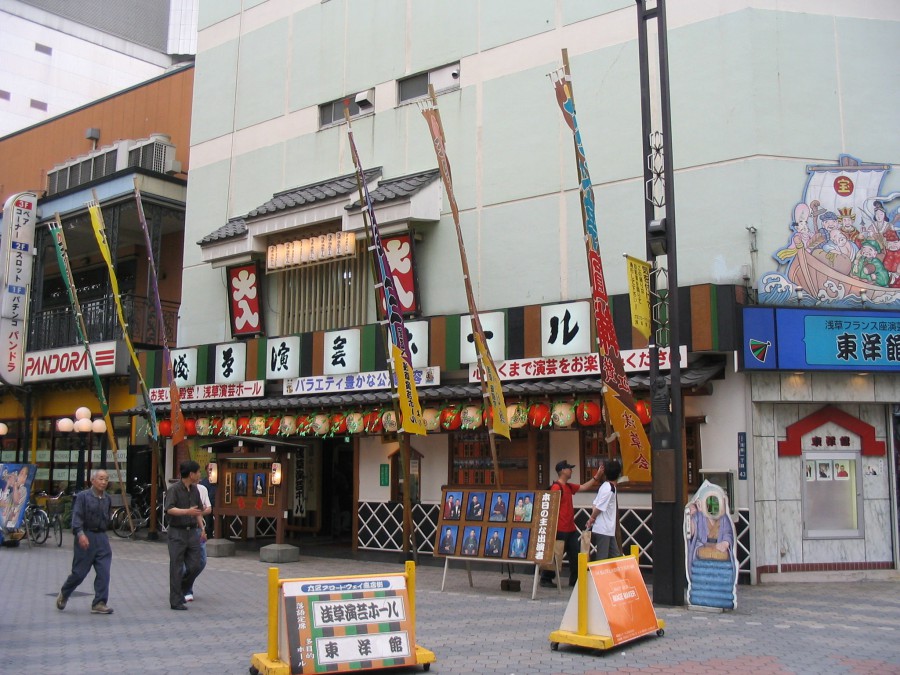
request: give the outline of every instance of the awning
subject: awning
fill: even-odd
[[[290,396],[276,396],[259,398],[210,401],[183,402],[181,408],[184,413],[211,413],[224,412],[294,410],[306,408],[320,409],[357,407],[361,408],[384,407],[391,404],[391,390],[373,391],[350,393]],[[578,378],[566,378],[505,382],[503,386],[504,396],[513,399],[528,397],[554,397],[600,395],[603,387],[602,381],[596,376]],[[703,355],[692,364],[681,370],[681,387],[689,389],[702,386],[712,379],[719,379],[724,376],[725,357],[720,355]],[[431,403],[450,401],[482,399],[481,386],[475,382],[418,388],[420,402],[425,406]],[[628,378],[633,390],[649,390],[649,374],[641,373]],[[167,414],[170,410],[170,405],[155,405],[157,414]],[[125,412],[131,415],[145,415],[145,407],[138,407]],[[666,383],[671,385],[671,376],[666,372]]]

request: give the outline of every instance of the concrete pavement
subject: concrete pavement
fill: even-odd
[[[522,593],[501,592],[498,566],[474,572],[475,589],[469,589],[464,569],[451,568],[446,592],[440,592],[442,567],[420,564],[417,575],[417,642],[436,653],[435,673],[556,674],[610,672],[647,673],[900,673],[900,581],[739,586],[739,608],[731,613],[713,614],[659,606],[657,613],[667,624],[665,637],[649,637],[604,653],[564,646],[551,652],[547,634],[558,628],[570,593],[540,588],[536,602],[530,599],[530,575],[521,572]],[[72,536],[67,534],[63,546],[0,548],[0,598],[0,650],[3,672],[15,673],[247,673],[251,654],[266,651],[266,580],[269,564],[259,562],[258,552],[240,551],[236,557],[212,559],[195,585],[196,599],[185,613],[169,610],[167,590],[168,559],[166,543],[111,539],[114,554],[109,604],[116,612],[109,616],[90,614],[93,572],[71,598],[65,612],[56,610],[54,599],[72,564]],[[308,556],[301,551],[301,561],[278,565],[281,578],[403,571],[399,559],[390,563]],[[422,667],[388,672],[422,672]]]

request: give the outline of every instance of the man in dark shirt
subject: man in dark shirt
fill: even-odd
[[[76,540],[74,548],[72,571],[62,587],[56,599],[56,605],[59,610],[65,609],[68,599],[72,593],[83,581],[93,566],[95,572],[94,591],[91,614],[112,614],[114,610],[107,606],[112,555],[107,533],[111,501],[106,492],[109,480],[106,470],[94,470],[91,476],[91,488],[78,493],[75,497],[72,514],[72,525]]]
[[[200,468],[197,462],[185,459],[180,465],[180,480],[170,486],[166,493],[164,504],[164,508],[169,517],[169,526],[167,536],[170,561],[170,607],[174,610],[186,610],[185,595],[191,588],[201,569],[201,553],[199,539],[196,535],[196,529],[203,526],[203,509],[199,492],[196,486],[200,479]]]

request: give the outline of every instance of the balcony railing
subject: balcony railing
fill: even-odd
[[[36,351],[70,346],[80,343],[71,307],[49,309],[33,313],[30,323],[28,351]],[[130,337],[135,346],[163,346],[155,305],[145,297],[123,293],[121,300]],[[80,304],[86,327],[88,340],[92,343],[121,339],[121,331],[118,324],[115,301],[111,296],[102,299],[82,302]],[[162,302],[163,320],[169,345],[175,345],[179,304],[170,302]]]

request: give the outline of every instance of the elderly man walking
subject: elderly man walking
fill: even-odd
[[[72,514],[72,525],[76,540],[74,548],[72,571],[62,587],[56,599],[56,605],[59,610],[64,610],[71,594],[83,581],[92,567],[95,571],[94,592],[91,614],[113,614],[113,609],[107,606],[112,555],[107,533],[111,503],[106,491],[109,480],[107,472],[101,469],[93,471],[91,475],[91,488],[78,493],[75,497]]]

